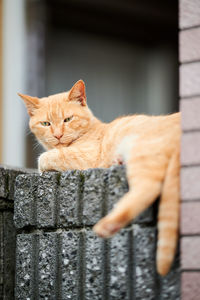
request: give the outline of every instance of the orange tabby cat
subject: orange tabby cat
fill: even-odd
[[[154,202],[157,197],[161,195],[159,207],[158,220],[157,269],[161,275],[165,275],[169,270],[174,257],[177,242],[179,218],[179,182],[180,128],[180,113],[164,116],[156,116],[136,115],[119,118],[110,123],[106,124],[95,118],[86,103],[85,85],[83,81],[79,80],[70,91],[39,99],[35,97],[19,94],[25,102],[30,118],[30,128],[40,142],[47,150],[39,158],[39,168],[40,172],[51,170],[63,171],[68,169],[107,168],[117,162],[126,164],[129,192],[124,195],[111,212],[94,226],[94,230],[100,237],[109,237],[126,225]]]

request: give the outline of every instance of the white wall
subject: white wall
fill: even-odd
[[[25,158],[25,132],[26,114],[22,103],[17,95],[17,92],[25,92],[26,81],[25,78],[25,36],[25,0],[3,0],[3,115],[3,163],[14,166],[24,166]]]

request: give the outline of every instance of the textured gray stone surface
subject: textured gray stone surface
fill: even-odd
[[[127,300],[129,299],[131,291],[130,290],[130,283],[129,279],[130,273],[130,269],[132,265],[130,257],[130,248],[128,247],[129,241],[129,234],[133,231],[124,229],[118,234],[113,237],[110,241],[110,265],[109,288],[109,299],[112,300],[122,299]]]
[[[0,166],[0,197],[5,198],[11,200],[15,199],[14,198],[15,187],[15,183],[16,177],[20,174],[36,173],[37,171],[33,169],[29,169],[13,168],[1,165]]]
[[[168,276],[163,279],[158,276],[155,265],[156,243],[156,207],[151,207],[130,225],[112,238],[107,240],[99,238],[92,232],[92,226],[113,207],[117,200],[128,191],[128,187],[124,167],[119,166],[108,169],[98,169],[83,171],[68,171],[61,174],[55,172],[40,174],[22,174],[17,177],[15,188],[15,223],[18,230],[16,268],[16,299],[24,300],[31,299],[48,299],[63,300],[67,299],[80,300],[129,300],[163,299],[179,300],[179,260],[177,260]]]
[[[50,173],[45,173],[42,175],[38,176],[38,181],[37,196],[36,200],[37,218],[37,227],[41,228],[48,227],[55,227],[56,223],[57,213],[57,207],[56,203],[57,197],[58,179],[60,174],[55,172],[48,172]]]
[[[133,253],[134,269],[135,267],[134,274],[134,289],[135,299],[151,300],[156,299],[156,280],[155,282],[156,274],[156,267],[155,262],[156,246],[155,248],[156,240],[156,228],[144,228],[138,225],[134,225],[133,234]]]
[[[27,235],[23,234],[18,234],[17,237],[16,250],[17,248],[16,255],[16,279],[15,294],[15,298],[19,300],[26,299],[32,299],[37,292],[33,287],[33,284],[36,285],[34,273],[34,264],[38,263],[36,259],[34,260],[36,257],[36,254],[33,254],[33,238],[34,238],[32,234]]]
[[[86,230],[85,245],[85,298],[86,300],[95,299],[99,300],[102,299],[103,285],[103,280],[102,276],[103,274],[102,270],[103,264],[103,258],[104,252],[103,254],[102,248],[103,240],[95,235],[93,231],[89,230],[87,232]]]
[[[14,217],[15,227],[19,228],[31,225],[36,225],[37,219],[37,215],[35,207],[36,207],[36,194],[38,183],[38,177],[39,176],[35,175],[25,174],[27,175],[19,175],[16,180],[15,191],[15,195],[14,208],[15,212]]]
[[[106,198],[105,189],[104,175],[106,171],[107,170],[101,169],[90,169],[83,172],[84,180],[83,193],[82,197],[83,207],[82,221],[84,225],[94,225],[101,217],[103,212],[104,198]]]
[[[37,273],[38,279],[38,298],[43,299],[52,299],[52,300],[57,298],[56,286],[57,266],[57,237],[59,236],[54,233],[46,233],[38,235],[38,242],[37,246],[38,254],[38,275]]]
[[[13,299],[14,297],[14,289],[15,269],[15,238],[16,234],[13,222],[13,211],[9,211],[5,210],[4,211],[0,211],[0,299]]]
[[[16,299],[53,299],[57,300],[64,299],[104,299],[108,300],[151,299],[165,299],[176,300],[180,299],[179,290],[179,269],[176,261],[172,271],[163,279],[156,274],[155,265],[155,228],[142,228],[138,225],[131,225],[133,226],[123,230],[107,243],[105,248],[105,241],[95,236],[93,232],[89,229],[77,229],[58,231],[49,233],[29,233],[18,235],[17,243],[16,284]]]
[[[92,226],[111,209],[114,205],[128,190],[128,186],[125,174],[125,168],[122,166],[106,169],[91,169],[84,171],[68,171],[61,174],[56,172],[43,173],[43,175],[35,174],[22,174],[17,177],[15,187],[15,224],[17,228],[21,228],[29,226],[33,226],[39,228],[50,228],[59,227],[61,228],[70,226],[74,227],[81,226]],[[147,210],[133,221],[133,223],[150,223],[154,221],[154,217],[155,205]]]
[[[60,237],[61,250],[60,255],[61,253],[61,267],[60,271],[61,273],[60,278],[60,282],[62,282],[60,289],[61,291],[61,299],[78,299],[79,291],[78,293],[78,288],[80,285],[80,278],[79,274],[81,267],[79,266],[83,266],[83,262],[80,262],[80,253],[79,255],[78,250],[82,251],[82,247],[80,247],[79,248],[81,236],[80,238],[81,233],[79,231],[75,230],[73,231],[67,231],[62,233]]]
[[[83,178],[80,171],[69,171],[62,173],[60,179],[60,183],[58,197],[58,224],[61,226],[70,226],[74,225],[76,226],[80,225],[81,211],[80,211],[82,207],[81,199],[81,195],[83,182]]]

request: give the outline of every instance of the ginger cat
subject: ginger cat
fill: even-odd
[[[179,171],[180,141],[181,132],[180,127],[180,113],[164,116],[156,116],[136,115],[121,117],[107,124],[103,123],[94,116],[88,107],[86,102],[85,83],[80,79],[69,91],[44,98],[31,97],[26,95],[19,94],[25,103],[30,117],[30,128],[40,142],[48,151],[39,156],[39,168],[40,172],[51,170],[63,171],[70,169],[107,168],[116,163],[125,163],[126,167],[129,186],[129,192],[124,195],[111,212],[94,226],[94,231],[101,237],[110,237],[131,221],[155,201],[157,197],[161,194],[159,206],[158,221],[157,270],[163,276],[169,271],[175,254],[178,235],[179,219]]]

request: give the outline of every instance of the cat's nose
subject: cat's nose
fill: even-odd
[[[54,137],[58,139],[59,139],[64,135],[62,134],[54,134]]]

